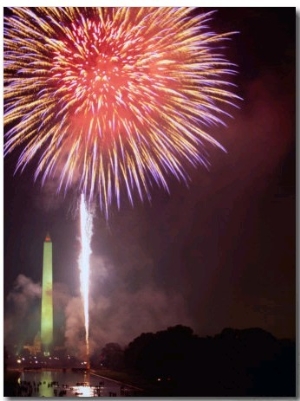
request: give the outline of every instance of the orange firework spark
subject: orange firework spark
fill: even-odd
[[[234,67],[215,48],[232,34],[215,34],[206,28],[212,13],[197,14],[190,7],[96,8],[51,7],[19,8],[12,7],[4,22],[4,93],[5,103],[4,122],[8,127],[4,146],[5,156],[21,144],[23,148],[16,169],[22,169],[37,156],[36,178],[41,175],[43,184],[48,177],[59,175],[59,190],[66,190],[75,183],[90,201],[97,195],[106,215],[114,199],[119,207],[121,187],[125,188],[128,197],[133,203],[133,192],[137,190],[141,199],[150,197],[150,187],[155,182],[168,190],[167,177],[170,173],[185,182],[187,177],[184,167],[187,162],[193,165],[206,164],[205,143],[223,147],[206,132],[209,125],[222,123],[222,104],[233,104],[237,97],[233,94],[227,77],[234,74]]]

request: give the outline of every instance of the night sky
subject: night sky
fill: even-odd
[[[177,324],[189,325],[199,336],[214,335],[226,327],[238,328],[260,327],[280,338],[295,338],[295,225],[296,221],[295,208],[295,27],[296,19],[295,8],[228,8],[217,9],[210,26],[216,32],[239,31],[227,45],[224,51],[230,61],[238,65],[238,75],[232,79],[237,86],[236,93],[244,99],[238,103],[239,109],[228,109],[233,118],[226,119],[227,127],[215,127],[209,132],[225,146],[227,153],[209,147],[210,170],[187,168],[190,178],[188,187],[169,176],[170,194],[153,187],[151,203],[141,203],[136,196],[134,209],[123,199],[120,211],[113,208],[108,222],[97,207],[95,211],[91,266],[91,331],[92,347],[100,347],[109,341],[125,345],[143,332],[155,332]],[[17,151],[4,160],[4,286],[5,342],[16,343],[31,342],[38,330],[43,241],[49,230],[53,243],[54,302],[57,342],[72,347],[82,335],[82,324],[80,319],[79,275],[77,266],[79,229],[76,192],[69,192],[65,197],[56,194],[56,183],[50,182],[43,188],[33,182],[33,168],[29,167],[21,174],[14,175]]]

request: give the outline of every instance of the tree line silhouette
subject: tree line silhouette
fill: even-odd
[[[156,333],[143,333],[135,339],[124,349],[117,343],[109,343],[102,349],[100,358],[97,362],[102,366],[115,370],[125,370],[137,373],[150,383],[156,383],[149,396],[174,396],[219,397],[230,396],[234,397],[249,396],[263,397],[296,396],[296,353],[295,342],[291,340],[279,340],[270,333],[259,328],[253,328],[240,330],[227,328],[220,333],[212,337],[198,337],[190,327],[178,325]]]

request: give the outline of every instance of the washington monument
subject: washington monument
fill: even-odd
[[[43,256],[43,265],[42,288],[41,318],[41,336],[42,350],[45,356],[50,354],[52,348],[53,338],[53,306],[52,283],[52,244],[51,239],[48,233],[44,241]]]

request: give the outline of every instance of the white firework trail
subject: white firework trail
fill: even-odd
[[[91,248],[92,226],[92,216],[88,209],[87,205],[84,198],[84,194],[81,194],[80,205],[80,231],[81,249],[79,257],[80,283],[81,297],[82,295],[84,313],[85,333],[87,363],[89,368],[89,287],[90,265],[90,256],[92,252]]]

